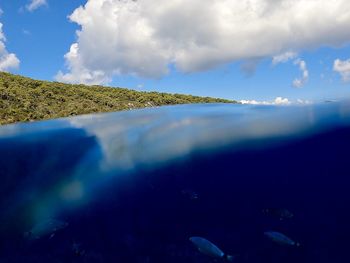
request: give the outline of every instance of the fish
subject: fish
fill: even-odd
[[[81,257],[85,255],[86,253],[84,249],[83,249],[81,244],[79,243],[73,242],[72,245],[72,251],[75,256]]]
[[[266,234],[264,235],[273,241],[277,243],[282,245],[293,246],[299,247],[300,245],[300,243],[294,241],[285,235],[281,233],[273,231],[267,231],[263,233]]]
[[[36,240],[41,238],[45,236],[49,236],[50,239],[53,238],[57,231],[58,231],[67,227],[68,223],[66,222],[54,219],[48,219],[40,222],[34,225],[29,231],[25,232],[25,238],[29,240]]]
[[[234,260],[234,256],[229,255],[225,254],[222,250],[215,245],[213,243],[206,239],[201,237],[190,237],[189,239],[197,248],[202,254],[218,259],[222,259],[225,260],[230,261],[230,262]]]
[[[194,191],[190,189],[185,189],[181,191],[181,194],[185,197],[193,201],[196,200],[200,199],[199,198],[199,194]]]
[[[294,214],[287,209],[281,208],[267,208],[262,210],[262,212],[266,215],[279,218],[281,220],[286,219],[290,219],[294,217]]]

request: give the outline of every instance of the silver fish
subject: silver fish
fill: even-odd
[[[190,237],[189,239],[197,248],[201,253],[214,258],[223,259],[229,261],[233,261],[234,257],[230,255],[225,254],[222,250],[212,243],[206,239],[201,237]]]
[[[285,235],[281,233],[273,231],[266,231],[268,232],[264,232],[265,236],[266,236],[273,241],[279,244],[284,245],[291,246],[295,246],[299,247],[300,245],[300,244],[294,241]]]
[[[40,239],[41,238],[45,236],[49,236],[49,234],[51,239],[59,229],[60,230],[68,226],[68,223],[66,222],[54,219],[47,219],[33,226],[30,230],[25,233],[25,237],[30,240]]]
[[[294,217],[294,214],[287,209],[283,208],[267,208],[262,210],[262,212],[266,215],[279,218],[280,220],[289,219],[290,219]]]
[[[199,194],[192,190],[188,189],[185,189],[181,191],[182,195],[187,198],[194,201],[194,200],[198,200],[199,198]]]
[[[79,243],[73,242],[72,247],[72,251],[75,256],[77,256],[81,257],[85,255],[86,253],[84,249],[83,249],[81,244]]]

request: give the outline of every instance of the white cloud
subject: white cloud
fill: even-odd
[[[339,73],[341,76],[343,81],[345,82],[349,82],[350,80],[350,59],[343,61],[339,59],[336,59],[334,62],[333,69],[334,71]]]
[[[276,97],[273,101],[265,101],[247,100],[243,100],[239,101],[243,104],[260,105],[308,105],[313,103],[313,102],[309,100],[299,99],[295,100],[297,101],[292,101],[287,98],[280,97]]]
[[[137,0],[88,0],[86,4],[76,9],[69,19],[82,27],[77,33],[77,53],[71,54],[72,50],[66,55],[67,73],[58,73],[58,79],[77,82],[83,81],[98,82],[109,80],[115,75],[124,74],[155,78],[161,77],[168,73],[168,65],[175,65],[177,69],[183,72],[193,72],[205,70],[230,62],[277,56],[291,50],[298,52],[305,49],[323,46],[336,46],[350,42],[349,18],[350,0],[244,0],[239,1],[225,0]]]
[[[301,104],[306,105],[312,104],[313,102],[309,100],[299,99],[297,99],[297,104]]]
[[[30,0],[30,2],[26,5],[26,9],[31,12],[34,11],[39,8],[43,6],[47,5],[47,1],[45,0]]]
[[[305,61],[300,59],[301,58],[297,58],[298,54],[294,52],[289,51],[273,57],[272,64],[275,65],[282,63],[285,63],[291,60],[295,59],[294,61],[294,65],[297,65],[302,73],[302,77],[294,79],[293,83],[292,84],[294,87],[299,88],[303,87],[305,85],[309,78],[309,72]]]
[[[240,102],[243,104],[262,105],[290,105],[291,103],[288,98],[276,97],[274,101],[265,101],[247,100],[241,100]]]
[[[306,63],[304,60],[298,59],[294,61],[294,64],[299,66],[299,68],[302,73],[302,74],[301,78],[296,78],[293,82],[293,86],[297,88],[300,88],[304,86],[308,80],[309,78],[309,74]]]
[[[276,65],[281,63],[285,63],[297,57],[297,53],[289,51],[284,53],[274,56],[271,64]]]
[[[6,48],[5,43],[6,39],[2,29],[3,25],[4,24],[0,23],[0,71],[8,71],[12,69],[15,69],[19,67],[20,61],[15,54],[11,53],[8,52]]]
[[[29,30],[23,29],[22,32],[23,34],[28,36],[32,34],[31,33]]]
[[[279,97],[277,97],[274,102],[274,104],[279,105],[289,105],[292,103],[288,100],[290,99]]]
[[[65,58],[68,63],[68,68],[71,73],[63,74],[60,70],[54,78],[58,81],[70,83],[83,83],[91,85],[99,84],[104,83],[108,83],[110,80],[106,73],[101,70],[89,70],[84,68],[80,60],[81,58],[79,55],[79,47],[77,43],[71,44],[70,52],[65,55]]]

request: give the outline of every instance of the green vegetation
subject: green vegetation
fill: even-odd
[[[155,92],[142,92],[121,88],[114,88],[99,86],[73,85],[54,82],[40,81],[20,76],[0,72],[0,124],[6,124],[24,121],[31,121],[70,116],[91,113],[117,111],[156,106],[193,103],[237,103],[234,101],[205,97],[201,97],[186,95],[161,93]]]

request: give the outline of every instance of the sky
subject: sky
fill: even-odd
[[[251,103],[276,104],[303,103],[350,98],[350,1],[342,0],[166,0],[0,0],[0,70],[22,75],[37,79],[70,83],[97,84],[135,89],[142,91],[155,91],[217,97],[240,100]]]

